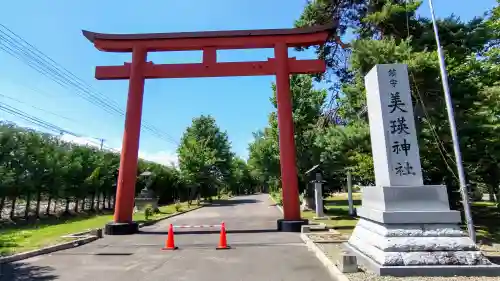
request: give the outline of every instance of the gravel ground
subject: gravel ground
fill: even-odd
[[[466,281],[464,280],[471,281],[499,281],[500,277],[440,277],[406,277],[378,276],[368,273],[361,273],[349,274],[347,275],[350,281],[356,281]]]
[[[316,243],[327,242],[337,242],[342,243],[340,242],[345,242],[350,238],[346,235],[345,235],[338,233],[315,233],[307,235],[309,238]]]
[[[382,276],[378,276],[372,273],[361,271],[357,273],[350,273],[346,274],[346,275],[350,281],[500,281],[500,277],[465,277],[461,276],[453,277],[402,277]],[[340,243],[315,243],[335,264],[338,259],[342,251],[342,247]]]

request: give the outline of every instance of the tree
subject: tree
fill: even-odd
[[[21,216],[25,218],[56,214],[61,211],[58,202],[61,198],[64,202],[63,212],[70,215],[84,211],[99,212],[105,210],[107,200],[107,209],[113,209],[111,202],[116,190],[116,184],[120,157],[116,152],[98,150],[92,147],[78,145],[61,141],[59,137],[23,128],[7,123],[0,123],[0,211],[4,214],[6,208],[10,214],[10,218],[14,220]],[[179,177],[179,173],[173,168],[139,159],[138,175],[147,170],[156,174],[152,189],[159,194],[163,202],[172,202],[175,195],[187,193],[179,189],[186,188]],[[90,208],[87,207],[88,200],[90,200]],[[138,186],[143,184],[139,179]],[[136,188],[137,193],[141,190]]]
[[[298,27],[336,23],[336,32],[340,37],[349,32],[356,38],[347,45],[332,36],[325,46],[316,48],[317,55],[326,60],[328,69],[326,75],[316,76],[317,81],[322,80],[330,85],[333,100],[322,113],[325,126],[310,126],[318,123],[312,118],[304,118],[302,123],[300,116],[314,116],[295,109],[299,102],[294,91],[294,114],[299,172],[305,167],[308,159],[320,160],[325,168],[327,180],[334,189],[341,189],[346,169],[350,169],[355,182],[365,185],[373,184],[374,180],[367,112],[364,77],[375,64],[399,62],[408,65],[424,178],[425,184],[445,184],[449,189],[451,207],[459,207],[458,183],[444,98],[441,86],[440,75],[432,22],[416,13],[422,1],[386,0],[371,1],[357,0],[309,0],[300,18],[294,23]],[[486,16],[477,17],[467,22],[462,22],[454,15],[437,21],[445,56],[460,141],[468,180],[475,189],[485,187],[492,194],[498,193],[500,181],[499,168],[500,151],[498,144],[500,117],[499,107],[500,31],[499,27],[500,9],[498,5]],[[255,140],[249,147],[250,153],[249,166],[258,182],[274,185],[279,182],[279,159],[278,155],[276,113],[271,113],[268,126],[255,135]],[[325,106],[323,98],[319,106]],[[292,88],[296,85],[292,78]]]
[[[348,131],[351,126],[366,126],[367,116],[362,113],[366,107],[366,101],[363,77],[376,63],[404,63],[409,66],[410,78],[415,103],[414,108],[426,184],[446,184],[449,188],[452,205],[457,205],[456,189],[458,185],[452,153],[452,146],[441,87],[436,49],[431,20],[416,15],[416,11],[422,1],[356,1],[344,0],[334,1],[318,0],[309,2],[300,18],[296,22],[296,26],[306,26],[325,23],[333,21],[338,23],[337,34],[344,35],[347,30],[351,30],[357,38],[351,42],[348,52],[338,49],[338,43],[333,39],[323,48],[317,48],[318,55],[326,59],[330,72],[335,74],[339,82],[331,88],[339,90],[336,110],[342,119],[348,121],[343,131]],[[498,6],[491,13],[489,18],[478,17],[465,23],[453,16],[438,21],[442,44],[444,48],[456,118],[468,179],[475,183],[486,184],[491,191],[498,187],[498,161],[498,146],[495,141],[499,135],[494,124],[498,124],[498,50]],[[338,145],[324,157],[331,159],[342,153],[342,145]],[[369,153],[359,155],[359,163],[368,163]],[[323,140],[323,144],[335,144],[327,135]],[[360,137],[356,141],[365,142],[366,138]],[[340,63],[345,61],[346,53],[350,63]],[[350,162],[345,159],[341,162]]]
[[[221,185],[227,182],[230,176],[231,162],[233,156],[229,140],[226,132],[222,132],[217,125],[213,117],[204,115],[193,119],[191,126],[187,128],[181,140],[181,143],[178,149],[179,161],[179,166],[184,179],[191,185],[195,187],[195,193],[200,193],[201,196],[209,199]]]
[[[312,76],[308,75],[292,75],[290,83],[291,87],[293,119],[294,123],[294,128],[299,184],[299,189],[305,192],[305,197],[309,199],[313,197],[313,192],[308,186],[308,180],[305,175],[305,172],[320,162],[320,151],[316,145],[316,135],[322,131],[320,124],[324,121],[322,107],[325,102],[327,95],[326,91],[314,89]],[[277,115],[276,84],[272,85],[273,94],[271,101],[275,109],[269,116],[269,125],[261,132],[254,133],[254,141],[249,147],[250,156],[249,163],[261,184],[271,187],[271,191],[277,191],[280,187],[280,178],[281,178],[279,158],[279,141]],[[305,200],[310,203],[314,200]]]
[[[244,160],[239,157],[235,156],[230,163],[232,164],[231,171],[231,175],[230,180],[228,184],[228,192],[235,195],[248,194],[255,192],[256,183],[250,172],[248,164]]]

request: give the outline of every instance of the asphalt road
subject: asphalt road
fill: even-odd
[[[140,234],[128,236],[110,236],[80,247],[1,266],[2,274],[0,280],[83,280],[87,281],[102,280],[116,281],[163,280],[218,281],[222,280],[233,281],[241,280],[278,281],[316,281],[331,280],[327,272],[315,257],[302,242],[298,234],[276,232],[276,221],[282,214],[272,204],[267,195],[262,194],[235,198],[176,217],[142,229]],[[175,231],[175,241],[180,250],[173,251],[162,251],[165,241],[169,224],[180,225],[220,224],[223,220],[226,224],[228,244],[233,248],[229,250],[215,250],[219,240],[219,229],[180,229]]]

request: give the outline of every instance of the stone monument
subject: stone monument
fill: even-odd
[[[345,245],[347,249],[357,255],[359,263],[379,275],[408,276],[412,275],[423,276],[481,275],[498,276],[500,267],[491,263],[479,250],[475,243],[460,229],[461,217],[459,211],[450,210],[446,186],[439,185],[423,185],[422,173],[407,68],[405,64],[381,64],[376,66],[365,76],[365,81],[373,158],[374,163],[376,186],[362,188],[362,206],[357,209],[357,213],[360,218],[349,240]]]

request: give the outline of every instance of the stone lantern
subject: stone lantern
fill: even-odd
[[[146,207],[146,206],[151,205],[154,211],[158,210],[158,202],[159,198],[155,196],[154,191],[150,189],[151,186],[154,180],[154,176],[151,172],[147,171],[140,174],[140,177],[147,177],[147,179],[146,186],[141,190],[139,194],[135,199],[135,206],[134,210],[135,212],[140,211],[144,211]]]

